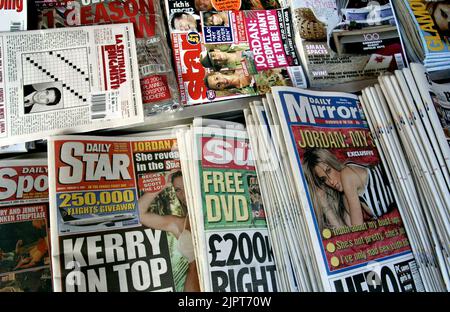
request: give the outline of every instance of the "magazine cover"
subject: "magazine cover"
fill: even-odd
[[[276,270],[273,252],[267,228],[266,215],[261,197],[261,193],[246,131],[233,129],[225,129],[194,126],[193,138],[194,144],[187,148],[193,148],[193,164],[192,179],[194,186],[193,201],[194,205],[188,208],[196,215],[196,231],[199,243],[197,251],[198,257],[203,263],[203,291],[223,292],[246,291],[244,292],[277,291]]]
[[[138,81],[137,60],[132,23],[118,25],[94,26],[34,31],[0,33],[0,49],[4,52],[0,56],[0,146],[42,139],[51,134],[79,131],[88,131],[134,124],[143,121],[143,112],[141,102],[141,93]]]
[[[261,94],[268,92],[271,86],[304,86],[303,72],[296,51],[292,29],[292,22],[289,9],[272,10],[204,12],[192,14],[182,12],[172,13],[168,12],[174,58],[182,103],[189,105]]]
[[[0,161],[0,292],[52,292],[50,267],[49,246],[48,236],[49,232],[48,205],[48,193],[47,160],[33,159],[33,165],[30,165],[30,160],[6,160]]]
[[[195,291],[199,290],[195,256],[193,250],[177,143],[174,135],[156,136],[150,134],[145,138],[118,138],[65,136],[52,138],[50,142],[51,204],[50,208],[52,227],[52,259],[54,291],[72,292],[139,291]]]
[[[348,84],[346,91],[360,91],[370,81],[374,81],[381,73],[403,68],[405,60],[393,10],[389,0],[370,1],[364,0],[339,1],[333,0],[308,1],[304,0],[291,0],[292,11],[297,38],[297,42],[308,79],[309,86],[314,88],[327,89],[336,89],[336,85]]]
[[[0,31],[19,31],[27,29],[27,0],[11,0],[9,1],[5,0],[0,2]]]
[[[446,0],[417,0],[411,1],[393,0],[397,13],[403,29],[402,33],[408,54],[412,61],[417,62],[423,62],[429,72],[445,70],[449,68],[448,59],[450,55],[450,36],[449,23],[450,1]]]
[[[150,0],[128,1],[111,0],[101,1],[88,1],[42,0],[35,2],[37,14],[37,29],[43,29],[85,25],[112,24],[129,22],[133,23],[136,42],[140,79],[144,109],[147,115],[163,110],[169,110],[179,106],[179,97],[175,77],[171,63],[171,53],[166,38],[166,30],[164,26],[163,13],[159,1]]]
[[[398,208],[392,188],[388,180],[356,96],[344,93],[325,93],[292,88],[273,88],[272,92],[278,113],[290,160],[291,166],[296,173],[295,178],[296,187],[305,195],[301,199],[308,224],[313,234],[314,251],[319,262],[319,268],[325,290],[338,291],[422,291],[423,287]]]

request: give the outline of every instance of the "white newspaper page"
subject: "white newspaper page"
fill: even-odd
[[[43,138],[52,134],[95,130],[132,124],[143,121],[143,115],[133,28],[132,24],[118,24],[49,30],[6,33],[0,34],[0,146]]]

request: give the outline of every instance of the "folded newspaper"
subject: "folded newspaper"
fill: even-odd
[[[287,195],[294,198],[293,218],[286,219],[294,225],[289,228],[307,237],[290,236],[295,240],[306,239],[304,246],[293,251],[290,243],[286,248],[291,255],[296,255],[285,260],[285,267],[292,267],[293,278],[288,279],[288,283],[300,285],[304,290],[321,289],[328,291],[385,291],[422,291],[423,286],[419,272],[421,268],[414,259],[401,214],[403,207],[399,208],[389,173],[385,172],[369,129],[359,106],[358,97],[348,93],[328,93],[285,87],[275,87],[267,98],[266,106],[268,110],[272,140],[282,168],[292,183]],[[274,189],[264,196],[284,196]],[[289,206],[279,206],[279,209],[289,209]],[[275,216],[281,213],[270,213]]]
[[[191,223],[194,230],[194,243],[202,291],[227,292],[244,292],[277,291],[276,272],[273,250],[266,223],[266,215],[247,133],[242,126],[227,122],[195,119],[192,130],[180,131],[178,138],[183,171],[188,173],[183,176],[187,190],[187,200]]]
[[[171,110],[179,107],[179,98],[177,84],[171,62],[171,53],[166,37],[166,30],[161,7],[159,1],[155,0],[124,1],[118,0],[87,1],[75,0],[70,1],[62,0],[40,0],[35,2],[37,18],[36,25],[32,25],[39,29],[106,24],[133,23],[136,40],[136,45],[144,111],[146,116],[162,111]]]
[[[0,33],[0,47],[3,52],[0,58],[0,146],[40,139],[52,134],[80,131],[88,131],[134,124],[143,121],[143,114],[134,35],[132,23],[118,25],[95,26],[49,30],[5,33]]]
[[[390,75],[380,76],[378,84],[363,90],[361,101],[371,126],[373,136],[382,155],[386,159],[401,201],[405,202],[404,218],[413,251],[419,264],[422,268],[422,277],[426,291],[448,291],[450,287],[450,247],[447,243],[450,239],[450,213],[448,207],[450,200],[450,150],[446,133],[447,127],[445,108],[440,105],[445,102],[445,94],[449,92],[449,87],[432,83],[428,78],[423,64],[411,63],[409,67]]]
[[[0,265],[0,292],[52,292],[48,235],[49,231],[48,204],[48,189],[47,162],[44,158],[31,160],[6,160],[0,161]]]
[[[392,0],[395,7],[402,30],[403,41],[410,61],[423,63],[429,72],[433,72],[438,71],[443,72],[445,77],[449,78],[448,70],[450,69],[450,64],[448,60],[450,56],[450,39],[449,24],[450,0],[412,0],[408,1],[400,0]]]
[[[52,269],[54,290],[59,292],[154,291],[199,291],[199,285],[183,182],[176,137],[168,133],[148,134],[141,138],[124,137],[120,138],[71,136],[52,137],[49,142],[50,200],[52,259]]]

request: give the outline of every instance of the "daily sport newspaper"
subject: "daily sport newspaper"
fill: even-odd
[[[88,131],[127,125],[143,121],[143,115],[133,28],[132,24],[81,27],[77,28],[5,33],[0,33],[0,146],[40,139],[52,134],[80,131]]]
[[[314,253],[317,260],[324,289],[334,291],[421,291],[423,287],[398,208],[392,188],[384,170],[366,122],[359,106],[358,98],[352,94],[340,93],[325,93],[292,88],[273,88],[272,92],[291,166],[295,174],[295,185],[300,194],[306,220],[311,231]]]
[[[405,60],[393,10],[389,0],[370,1],[364,0],[353,0],[347,1],[325,0],[314,1],[304,0],[291,0],[291,5],[297,43],[308,80],[308,86],[318,89],[358,91],[369,84],[374,82],[381,73],[403,68]]]
[[[0,161],[0,292],[52,292],[51,281],[48,234],[49,233],[47,160],[43,159],[34,159],[32,160],[6,160]]]
[[[0,31],[12,31],[27,30],[27,0],[4,0],[0,2]]]
[[[124,23],[128,22],[133,23],[135,32],[140,80],[144,110],[147,115],[163,110],[169,110],[179,106],[179,98],[177,86],[171,63],[171,51],[167,42],[165,26],[162,9],[158,0],[124,0],[86,1],[78,0],[74,1],[58,0],[41,0],[35,2],[37,18],[37,28],[57,28],[61,27]]]
[[[53,283],[55,291],[73,292],[138,291],[198,291],[198,280],[192,244],[176,138],[170,135],[158,135],[150,134],[144,138],[120,138],[65,136],[51,138],[49,143],[50,201]]]
[[[195,218],[196,235],[199,269],[203,286],[203,291],[225,292],[244,291],[248,292],[271,291],[277,291],[274,257],[267,227],[263,203],[247,133],[245,130],[203,127],[194,122],[193,132],[188,133],[193,142],[188,141],[184,143],[186,149],[192,149],[191,170],[192,195],[189,207],[190,214]],[[182,162],[187,160],[182,156]]]
[[[299,59],[296,52],[290,9],[239,11],[221,11],[195,12],[187,8],[183,10],[169,7],[167,14],[169,21],[169,26],[178,83],[183,104],[190,105],[262,94],[268,92],[271,86],[304,86],[305,81]]]

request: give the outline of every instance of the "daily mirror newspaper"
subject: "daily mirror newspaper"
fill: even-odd
[[[310,231],[324,289],[330,291],[423,291],[423,286],[404,226],[390,181],[385,173],[366,121],[360,108],[358,98],[352,94],[311,91],[293,88],[273,88],[272,92],[280,120],[281,129],[285,140],[291,166],[295,174],[295,185],[300,194],[304,194],[300,199]]]
[[[8,160],[0,161],[0,292],[48,292],[52,291],[48,234],[49,234],[47,161],[43,159],[33,159],[33,166],[30,160]]]
[[[192,169],[190,177],[194,190],[192,196],[193,205],[189,205],[189,212],[195,217],[197,254],[200,265],[203,285],[202,291],[227,292],[245,291],[243,292],[277,291],[276,270],[272,246],[270,241],[260,189],[247,133],[245,130],[200,127],[194,124],[193,136],[194,144],[186,146],[193,149]],[[182,163],[187,158],[181,156]]]
[[[176,138],[170,135],[150,135],[143,138],[120,138],[65,136],[51,138],[49,143],[50,201],[53,283],[55,291],[71,292],[142,291],[198,291],[198,281],[195,258],[193,250]]]
[[[88,131],[127,125],[142,122],[143,118],[134,33],[132,24],[80,27],[72,29],[62,29],[20,32],[0,33],[0,146],[16,143],[41,139],[49,135],[78,131]]]

